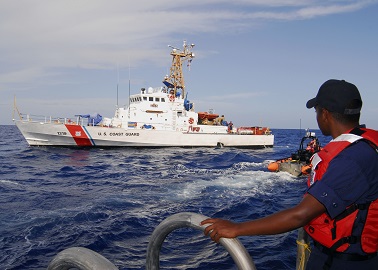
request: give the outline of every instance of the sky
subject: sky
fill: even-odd
[[[14,114],[14,100],[20,113],[58,117],[70,117],[76,114],[89,114],[98,113],[106,117],[113,117],[116,106],[127,104],[128,95],[139,93],[141,88],[159,87],[171,64],[169,44],[182,49],[184,39],[189,44],[195,44],[193,50],[195,57],[189,69],[184,65],[185,84],[189,99],[197,112],[212,110],[238,126],[263,126],[292,129],[303,128],[317,129],[314,109],[305,108],[306,101],[315,96],[321,84],[329,79],[342,79],[354,83],[360,90],[364,104],[362,109],[361,123],[378,130],[378,82],[378,0],[332,0],[328,1],[302,0],[174,0],[16,0],[0,0],[0,125],[11,125]]]

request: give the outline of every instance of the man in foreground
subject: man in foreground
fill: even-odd
[[[205,219],[200,225],[211,224],[205,229],[204,233],[217,243],[221,237],[234,238],[239,236],[266,235],[283,233],[303,227],[313,240],[315,246],[305,269],[378,269],[378,155],[377,151],[378,139],[378,132],[359,125],[360,113],[362,102],[360,94],[356,86],[343,80],[328,80],[320,88],[316,97],[306,103],[307,108],[315,108],[318,125],[324,136],[332,136],[333,140],[312,158],[312,173],[309,177],[308,183],[309,187],[302,201],[297,205],[293,207],[260,219],[237,223],[221,219]]]

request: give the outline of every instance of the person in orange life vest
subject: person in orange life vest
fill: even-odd
[[[228,238],[234,238],[239,236],[266,235],[283,233],[303,227],[313,239],[314,245],[306,269],[378,269],[378,258],[377,254],[378,244],[378,155],[376,150],[378,141],[378,132],[360,125],[359,121],[362,101],[359,91],[355,85],[345,81],[331,79],[322,84],[315,98],[307,101],[306,108],[315,108],[317,123],[323,135],[334,138],[322,150],[314,155],[312,162],[314,170],[310,176],[309,187],[300,203],[293,207],[256,220],[241,222],[236,222],[215,218],[210,218],[202,221],[200,225],[211,224],[204,229],[204,234],[210,236],[213,241],[218,242],[221,237]]]
[[[307,145],[306,150],[312,153],[317,152],[319,149],[319,145],[318,147],[316,139],[314,139],[310,141]]]

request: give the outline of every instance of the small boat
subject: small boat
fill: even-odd
[[[243,134],[260,135],[265,135],[269,134],[270,131],[269,128],[265,127],[239,127],[237,130],[238,133]]]
[[[215,119],[220,116],[217,114],[212,113],[208,112],[198,112],[198,115],[199,119],[203,120],[204,119],[209,119],[207,120],[211,121]]]
[[[290,157],[283,158],[270,163],[268,166],[268,170],[272,172],[276,172],[281,171],[287,172],[297,177],[304,175],[308,175],[311,171],[311,158],[313,154],[321,150],[321,146],[317,137],[316,137],[314,132],[307,131],[305,136],[301,140],[299,148],[295,153],[292,153]],[[305,142],[308,142],[305,148],[304,146]]]
[[[90,115],[86,114],[77,114],[72,117],[41,117],[18,113],[20,117],[15,123],[30,146],[104,147],[220,147],[260,148],[273,147],[274,137],[268,127],[234,127],[232,121],[226,121],[224,115],[220,116],[212,111],[206,112],[195,112],[193,103],[188,100],[188,93],[185,87],[182,67],[184,61],[189,66],[194,57],[193,49],[194,44],[188,45],[185,41],[182,50],[171,46],[172,64],[170,70],[170,75],[165,76],[162,87],[154,87],[142,88],[139,93],[130,95],[128,106],[116,108],[113,118],[103,117],[99,114]],[[15,105],[15,110],[19,111]]]

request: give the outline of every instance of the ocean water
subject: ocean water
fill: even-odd
[[[298,204],[306,188],[306,177],[296,178],[285,172],[273,173],[268,171],[267,166],[270,161],[288,156],[297,149],[305,130],[274,129],[275,147],[258,150],[227,148],[199,148],[135,149],[131,148],[105,149],[96,148],[78,149],[55,147],[29,147],[16,127],[12,125],[2,125],[0,132],[0,269],[46,269],[49,263],[58,252],[70,247],[79,246],[91,249],[103,255],[120,269],[145,269],[146,254],[149,238],[154,230],[165,218],[180,212],[192,212],[209,216],[241,221],[258,218]],[[169,234],[162,247],[160,254],[160,269],[237,269],[234,261],[222,246],[214,243],[200,231],[184,227]],[[297,230],[281,235],[245,237],[239,238],[254,260],[257,269],[295,269]],[[323,145],[330,139],[321,136],[319,131],[315,131]]]

